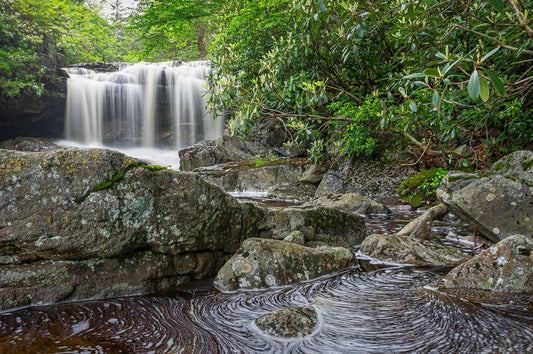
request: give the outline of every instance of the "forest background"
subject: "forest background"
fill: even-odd
[[[425,162],[453,160],[456,167],[483,168],[490,159],[517,149],[531,149],[533,144],[533,5],[531,0],[441,1],[432,0],[390,1],[302,0],[243,0],[221,1],[197,0],[139,0],[132,9],[122,0],[102,2],[74,0],[3,0],[0,5],[0,94],[6,97],[50,95],[45,84],[47,71],[42,61],[43,48],[51,48],[64,58],[66,64],[85,62],[122,62],[207,59],[212,61],[210,107],[225,117],[231,134],[246,135],[256,123],[283,126],[292,146],[301,148],[311,162],[320,163],[337,153],[355,157],[380,155],[393,139],[407,141]]]

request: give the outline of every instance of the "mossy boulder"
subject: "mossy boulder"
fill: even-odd
[[[2,283],[0,287],[0,309],[36,303],[92,298],[152,292],[194,278],[212,276],[227,258],[237,250],[246,233],[254,234],[254,214],[246,210],[231,196],[194,174],[169,170],[147,165],[118,152],[102,149],[61,149],[45,152],[27,152],[0,150],[0,268]],[[118,288],[112,281],[114,274],[120,274],[124,284]],[[53,292],[54,284],[58,285],[57,292]],[[86,287],[87,277],[92,278]]]
[[[258,289],[286,285],[311,279],[358,264],[353,252],[348,249],[340,247],[326,247],[312,248],[285,241],[256,238],[251,238],[244,241],[240,249],[219,271],[214,281],[215,287],[222,291],[234,291],[238,289]]]
[[[501,241],[482,252],[468,261],[455,268],[447,274],[444,280],[445,289],[476,290],[489,291],[495,294],[500,293],[506,294],[511,293],[520,293],[533,294],[533,240],[529,237],[521,235],[513,235]]]
[[[454,213],[470,224],[478,231],[493,241],[497,242],[509,236],[517,234],[533,237],[533,167],[530,163],[533,159],[533,151],[518,151],[504,157],[498,161],[487,172],[472,174],[453,172],[444,178],[437,192],[438,198]]]
[[[410,203],[415,208],[419,207],[424,203],[430,203],[436,200],[435,192],[441,180],[448,172],[440,168],[433,168],[427,170],[421,171],[413,176],[402,181],[398,189],[398,193],[403,201]]]

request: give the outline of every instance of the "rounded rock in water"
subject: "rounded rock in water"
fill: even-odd
[[[268,335],[276,337],[288,338],[299,337],[303,337],[311,334],[318,324],[318,320],[316,312],[313,307],[307,306],[309,307],[294,307],[279,309],[264,315],[257,319],[255,322],[258,328]]]

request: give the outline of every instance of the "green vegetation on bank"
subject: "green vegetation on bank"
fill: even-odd
[[[185,60],[207,58],[213,61],[211,108],[228,118],[228,127],[233,134],[245,135],[258,120],[281,124],[285,127],[291,144],[305,149],[311,161],[319,163],[332,152],[339,152],[355,157],[375,155],[392,137],[406,138],[426,161],[459,162],[462,166],[483,167],[487,159],[521,148],[532,148],[533,138],[533,0],[481,0],[467,1],[445,0],[382,1],[314,0],[243,0],[221,1],[197,0],[140,0],[136,11],[126,19],[120,12],[121,0],[114,0],[115,15],[104,20],[98,13],[98,8],[77,0],[10,0],[1,3],[0,50],[0,85],[2,95],[12,97],[24,90],[40,95],[45,72],[40,47],[46,43],[65,56],[67,63],[90,61]],[[470,149],[466,156],[456,156],[455,151],[461,145]]]

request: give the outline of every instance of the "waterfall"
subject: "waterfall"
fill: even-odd
[[[84,145],[110,146],[119,148],[166,148],[179,149],[202,140],[214,139],[222,135],[223,119],[213,119],[213,115],[206,109],[206,100],[205,96],[206,78],[210,71],[209,62],[199,61],[186,63],[175,62],[153,63],[143,63],[127,65],[118,71],[102,73],[85,69],[69,70],[70,77],[68,81],[65,125],[66,139]]]

